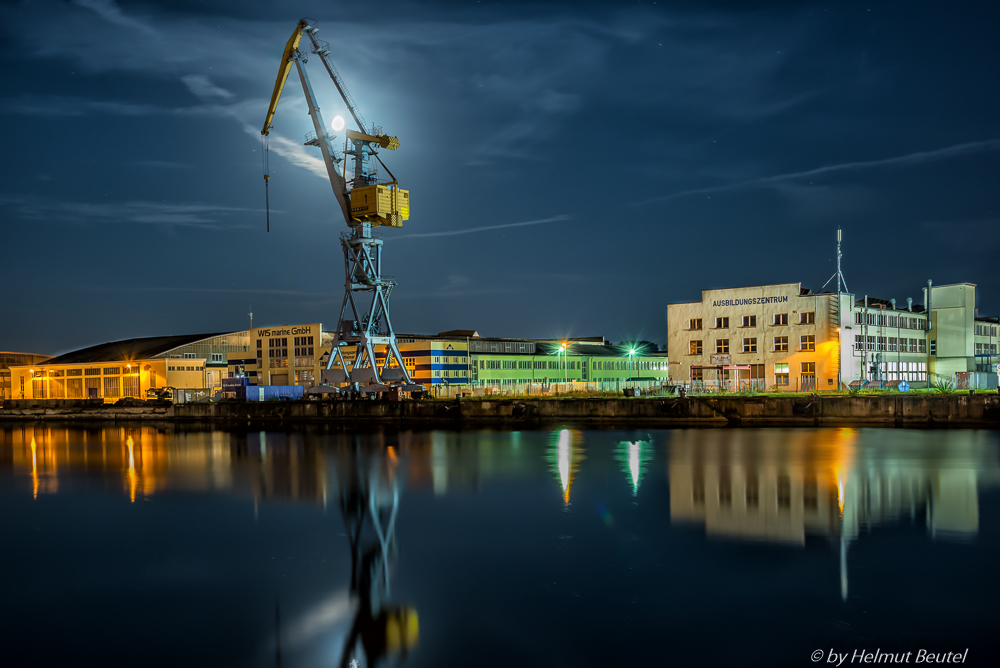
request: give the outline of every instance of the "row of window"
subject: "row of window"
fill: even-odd
[[[858,325],[865,324],[872,326],[898,328],[903,329],[926,330],[926,319],[906,316],[887,315],[869,311],[869,312],[856,311],[854,314],[854,324]]]
[[[976,342],[975,345],[975,355],[997,354],[997,344],[992,344],[980,343]]]
[[[975,334],[981,336],[987,336],[996,337],[998,332],[997,326],[983,325],[977,324],[975,327]]]
[[[892,337],[876,336],[868,336],[855,334],[854,349],[858,351],[906,352],[913,353],[927,353],[927,339],[901,338]]]
[[[772,339],[773,345],[772,352],[789,352],[789,336],[777,336]],[[801,335],[798,351],[809,352],[815,351],[815,335]],[[740,353],[758,353],[757,338],[742,338],[742,346]],[[716,339],[715,344],[715,354],[730,354],[730,339]],[[703,342],[699,340],[692,340],[689,345],[689,355],[703,355]]]
[[[815,312],[800,312],[797,324],[804,325],[810,325],[815,324]],[[772,326],[787,326],[789,321],[787,313],[772,314]],[[743,315],[741,321],[740,327],[757,327],[757,315]],[[715,329],[726,329],[730,328],[730,318],[728,317],[715,317]],[[699,318],[689,320],[689,330],[703,330],[703,319]]]
[[[199,371],[201,367],[195,366],[168,366],[168,371]]]
[[[432,364],[438,364],[442,363],[447,364],[466,364],[466,356],[432,356]]]

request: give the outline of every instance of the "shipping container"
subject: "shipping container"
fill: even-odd
[[[299,400],[304,398],[304,386],[249,386],[245,388],[246,396],[246,401],[268,401],[273,399],[286,400]]]

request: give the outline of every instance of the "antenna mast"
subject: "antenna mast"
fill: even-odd
[[[842,241],[842,230],[838,225],[837,234],[837,266],[836,273],[825,283],[821,289],[821,292],[835,277],[837,280],[837,293],[845,293],[849,291],[841,269],[842,253],[841,247]]]

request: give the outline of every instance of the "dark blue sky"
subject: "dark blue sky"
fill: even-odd
[[[5,130],[0,191],[0,349],[53,353],[132,336],[224,331],[246,327],[249,304],[259,325],[320,321],[333,328],[343,292],[339,235],[347,230],[315,149],[300,144],[311,127],[294,70],[277,113],[271,143],[271,233],[265,232],[259,132],[284,44],[300,16],[314,18],[364,116],[400,138],[400,151],[383,156],[412,198],[412,216],[402,230],[385,230],[387,273],[396,277],[392,316],[399,333],[474,328],[484,335],[542,337],[597,335],[666,341],[666,303],[698,299],[703,288],[799,281],[817,291],[834,271],[835,228],[844,226],[845,273],[852,292],[919,302],[923,284],[978,283],[983,314],[1000,311],[998,184],[1000,180],[1000,47],[997,3],[855,2],[410,3],[110,2],[8,2],[0,8],[0,55],[4,76],[0,109]],[[315,58],[308,66],[326,119],[346,110]]]

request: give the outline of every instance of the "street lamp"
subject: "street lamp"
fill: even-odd
[[[560,350],[563,358],[564,384],[566,381],[566,368],[567,362],[566,357],[567,349],[567,345],[564,341],[560,346]]]
[[[633,360],[634,356],[636,353],[636,351],[634,347],[633,347],[629,349],[630,366],[634,371],[636,367],[633,366],[634,362]],[[630,375],[630,380],[631,378],[631,373]]]

